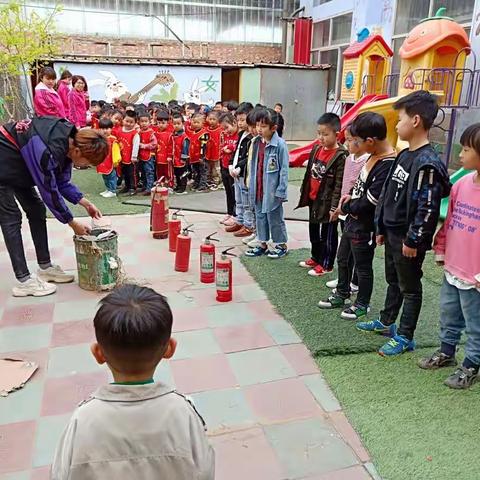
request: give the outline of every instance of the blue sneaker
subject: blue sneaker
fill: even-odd
[[[274,249],[269,251],[267,255],[269,258],[273,259],[277,259],[285,257],[288,253],[288,249],[287,249],[286,245],[277,245]]]
[[[392,339],[379,349],[378,353],[382,356],[395,356],[403,353],[407,351],[413,351],[416,345],[414,340],[409,340],[402,335],[395,335]]]
[[[396,327],[396,323],[388,326],[384,325],[378,318],[370,321],[365,321],[356,323],[356,328],[361,331],[366,332],[372,332],[376,333],[392,338],[396,335],[397,328]]]
[[[260,246],[257,246],[257,247],[250,249],[245,252],[245,256],[250,257],[259,257],[267,254],[268,250],[268,248],[266,247],[264,248]]]

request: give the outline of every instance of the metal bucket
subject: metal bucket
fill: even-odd
[[[116,232],[112,230],[102,229],[93,229],[90,235],[84,236],[74,236],[74,241],[77,264],[79,285],[82,289],[92,291],[103,291],[113,289],[118,283],[120,275],[120,260],[118,256],[118,236]]]

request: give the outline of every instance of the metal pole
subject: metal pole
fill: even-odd
[[[145,14],[143,15],[147,17],[151,16],[155,18],[161,22],[172,34],[182,45],[184,47],[188,49],[189,50],[191,50],[189,46],[186,44],[184,42],[169,26],[164,20],[159,17],[160,16],[154,15]]]

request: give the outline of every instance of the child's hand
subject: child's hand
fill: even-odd
[[[173,158],[171,157],[167,157],[167,162],[171,163],[173,160]]]
[[[376,238],[376,242],[377,246],[383,246],[385,242],[385,239],[383,235],[377,235]]]
[[[337,219],[338,221],[339,213],[338,209],[330,213],[330,223],[334,223]]]
[[[347,194],[347,195],[342,196],[340,200],[339,208],[341,209],[342,205],[345,203],[349,202],[351,199],[352,198],[351,195]]]
[[[403,256],[409,258],[415,258],[417,255],[417,250],[418,249],[409,247],[404,244],[403,243],[402,252]]]

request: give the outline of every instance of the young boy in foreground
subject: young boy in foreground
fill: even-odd
[[[124,284],[103,299],[94,319],[94,325],[97,342],[91,346],[92,353],[99,365],[106,363],[113,375],[114,382],[100,388],[77,408],[65,430],[58,446],[52,467],[52,480],[78,480],[101,479],[128,480],[135,479],[214,480],[214,453],[205,436],[204,422],[187,399],[168,386],[153,380],[155,370],[160,360],[172,358],[176,348],[176,341],[171,337],[172,313],[164,297],[149,288]]]

